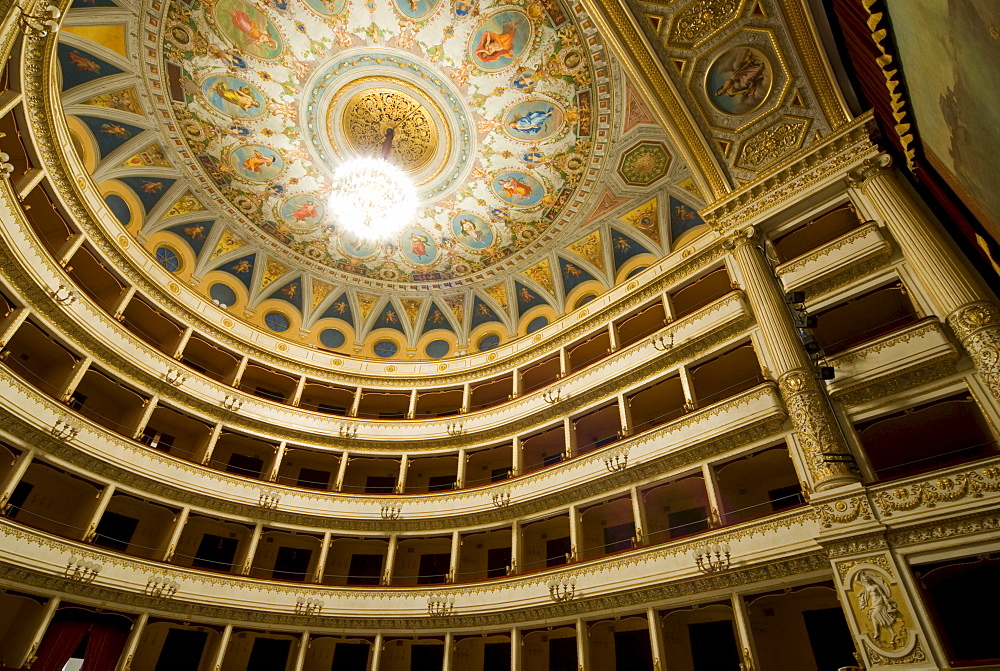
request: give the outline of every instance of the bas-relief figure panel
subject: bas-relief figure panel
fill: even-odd
[[[1000,239],[1000,192],[996,187],[997,177],[996,158],[1000,151],[1000,111],[995,102],[995,93],[1000,87],[1000,71],[995,66],[1000,50],[1000,5],[992,0],[886,0],[888,14],[917,128],[918,137],[929,160],[994,235]]]

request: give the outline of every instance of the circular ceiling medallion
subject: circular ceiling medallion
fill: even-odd
[[[388,160],[407,172],[418,172],[436,155],[439,145],[438,125],[441,120],[439,111],[432,113],[427,104],[404,90],[380,86],[361,90],[353,95],[344,106],[341,120],[343,135],[348,145],[357,155],[380,156]]]

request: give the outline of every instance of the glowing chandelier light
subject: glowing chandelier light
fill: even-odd
[[[360,238],[373,241],[381,240],[404,228],[411,223],[417,208],[418,200],[414,185],[402,170],[382,158],[357,158],[344,163],[337,168],[333,177],[333,188],[329,200],[329,209],[342,229]]]

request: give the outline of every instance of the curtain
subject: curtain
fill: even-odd
[[[125,648],[130,628],[131,622],[122,616],[110,615],[97,617],[92,624],[81,671],[107,671],[114,669]]]
[[[39,646],[36,660],[32,667],[33,671],[60,671],[65,665],[82,642],[87,634],[91,624],[89,614],[78,611],[60,611],[49,626]]]

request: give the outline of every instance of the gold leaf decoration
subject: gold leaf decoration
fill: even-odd
[[[659,214],[658,199],[654,197],[622,216],[621,221],[641,232],[658,243],[660,242],[659,221]]]
[[[555,296],[554,284],[551,269],[548,259],[544,259],[522,272],[523,275],[531,279]]]
[[[357,292],[357,297],[361,320],[364,321],[370,313],[380,296]]]
[[[491,298],[504,310],[508,310],[508,300],[506,286],[502,283],[484,289],[486,294]]]
[[[226,228],[223,233],[219,241],[211,255],[210,259],[215,259],[247,244],[246,242],[237,235],[230,228]]]
[[[202,204],[191,192],[187,192],[178,199],[166,214],[165,218],[186,214],[194,212],[205,211],[206,209]]]
[[[273,259],[269,258],[267,262],[260,286],[260,289],[263,290],[277,279],[285,274],[289,269],[287,266]]]
[[[313,279],[311,283],[312,288],[311,301],[311,310],[315,310],[319,304],[323,301],[333,288],[331,284],[315,279]]]
[[[596,229],[567,247],[568,250],[578,255],[592,263],[596,267],[602,269],[604,268],[601,234],[599,229]]]

